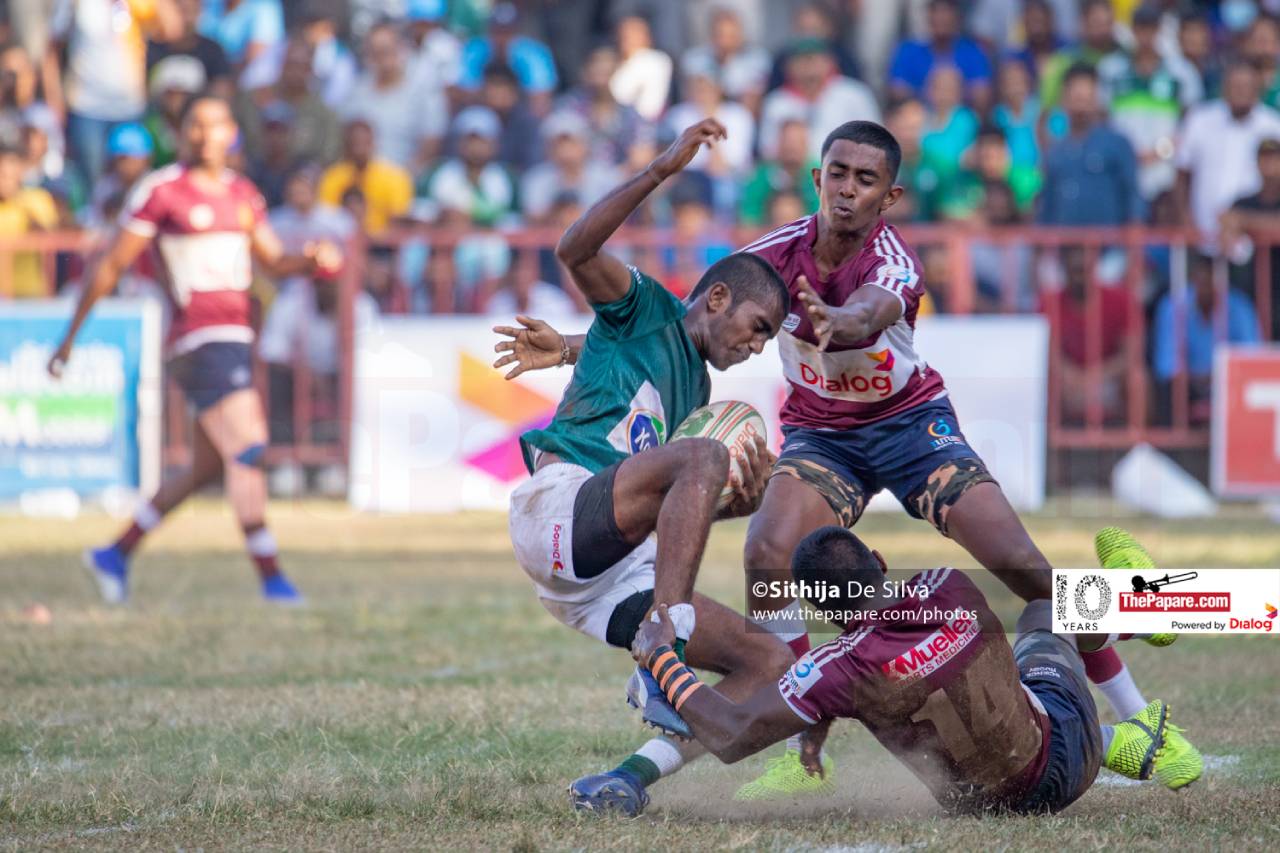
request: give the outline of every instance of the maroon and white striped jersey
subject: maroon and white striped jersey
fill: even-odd
[[[881,219],[870,232],[861,251],[825,278],[820,275],[812,252],[817,236],[816,214],[778,228],[743,249],[771,262],[787,284],[793,301],[779,337],[779,348],[790,390],[780,416],[784,425],[824,429],[849,429],[888,417],[947,394],[940,376],[914,350],[914,331],[919,302],[924,292],[921,262],[892,226]],[[817,293],[830,305],[840,306],[862,286],[878,286],[897,296],[903,310],[897,321],[878,334],[850,346],[832,345],[820,352],[811,323],[797,295],[796,278],[803,274]]]
[[[1001,623],[976,585],[961,571],[945,567],[918,573],[903,585],[908,593],[889,609],[849,625],[847,632],[803,655],[779,681],[779,692],[793,711],[809,724],[846,717],[862,721],[877,740],[908,766],[931,790],[940,803],[953,808],[986,807],[1019,802],[1040,780],[1048,759],[1050,721],[1038,699],[1024,686]]]
[[[162,279],[174,309],[167,343],[171,356],[188,352],[208,342],[253,342],[250,313],[251,233],[266,220],[266,203],[251,181],[228,169],[222,174],[222,191],[213,191],[194,180],[191,171],[179,163],[146,174],[134,187],[121,215],[121,227],[139,235],[154,238]]]

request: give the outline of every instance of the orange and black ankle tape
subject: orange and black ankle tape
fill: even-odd
[[[671,646],[664,645],[654,650],[649,657],[648,668],[671,703],[678,711],[691,695],[703,686],[691,669],[681,661]]]

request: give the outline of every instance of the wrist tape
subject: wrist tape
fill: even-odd
[[[691,669],[679,659],[674,649],[668,645],[664,645],[652,651],[647,664],[649,670],[672,705],[678,711],[691,695],[703,686]]]

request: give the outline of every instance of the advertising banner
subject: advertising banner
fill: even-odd
[[[1244,498],[1280,495],[1280,347],[1258,348],[1237,348],[1220,346],[1215,353],[1215,373],[1213,383],[1213,411],[1211,427],[1211,485],[1219,496]]]
[[[510,383],[489,366],[495,358],[493,323],[511,323],[510,318],[390,317],[357,329],[350,497],[357,509],[397,512],[446,512],[464,509],[505,509],[510,492],[527,476],[517,442],[521,432],[548,423],[573,372],[567,367],[527,373]],[[920,353],[942,373],[966,438],[987,463],[1016,508],[1037,509],[1044,501],[1048,329],[1042,318],[1036,317],[931,317],[922,320],[916,336]],[[787,391],[775,340],[761,354],[724,372],[712,371],[712,400],[743,400],[758,409],[765,418],[774,452],[782,445],[778,413]],[[565,333],[586,331],[589,315],[550,321]],[[898,507],[892,496],[883,495],[871,505]]]
[[[154,490],[159,475],[161,309],[155,303],[114,299],[99,305],[82,329],[62,377],[54,380],[45,369],[66,328],[75,305],[66,300],[8,302],[0,316],[0,502],[11,503],[32,495],[68,490],[86,498],[114,489]]]

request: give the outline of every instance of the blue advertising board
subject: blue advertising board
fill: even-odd
[[[28,493],[67,488],[82,496],[93,496],[111,489],[149,490],[155,486],[159,463],[160,338],[161,310],[157,304],[136,300],[108,300],[100,303],[82,328],[62,377],[55,379],[45,369],[63,334],[75,305],[68,300],[7,302],[0,309],[0,502],[11,502]]]

